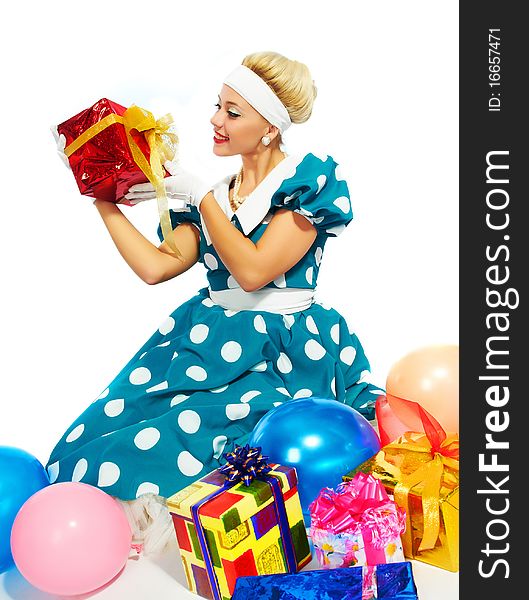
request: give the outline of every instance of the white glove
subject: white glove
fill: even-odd
[[[59,134],[55,125],[50,128],[55,139],[57,147],[57,152],[61,159],[63,161],[67,168],[71,170],[71,167],[68,158],[65,154],[64,151],[66,144],[66,139],[64,134]]]
[[[207,194],[211,190],[211,186],[206,183],[199,177],[187,171],[173,163],[167,161],[164,165],[172,176],[164,178],[164,183],[168,200],[180,200],[198,209],[202,200]],[[124,197],[129,204],[133,205],[146,200],[151,200],[156,198],[156,193],[154,187],[151,183],[144,183],[131,186]]]

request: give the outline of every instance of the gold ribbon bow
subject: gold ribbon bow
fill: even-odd
[[[438,448],[433,448],[428,436],[423,433],[407,432],[396,441],[385,446],[383,450],[405,450],[421,453],[417,458],[418,467],[408,474],[399,473],[399,481],[394,490],[394,500],[400,506],[406,508],[406,528],[402,536],[403,545],[407,554],[411,555],[412,549],[412,536],[410,512],[407,508],[410,489],[423,482],[422,501],[424,526],[422,539],[418,551],[433,549],[439,536],[440,523],[439,506],[439,499],[441,486],[444,474],[449,485],[457,485],[457,479],[444,472],[446,466],[455,471],[459,471],[459,442],[457,434],[449,434]],[[431,459],[424,462],[424,454],[430,454]],[[393,471],[395,466],[391,465]]]
[[[132,104],[122,116],[112,113],[90,127],[64,149],[67,158],[87,142],[109,126],[117,122],[124,126],[129,147],[134,161],[155,189],[162,233],[165,241],[178,258],[183,257],[173,241],[172,230],[167,197],[164,184],[164,170],[162,165],[165,161],[174,159],[178,139],[177,134],[169,130],[174,120],[169,113],[157,120],[151,112]],[[131,135],[132,128],[144,135],[149,146],[150,154],[149,163]]]

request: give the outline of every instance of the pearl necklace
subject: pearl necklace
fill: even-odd
[[[230,205],[234,213],[246,199],[249,196],[240,197],[238,193],[242,182],[242,178],[243,168],[241,168],[236,177],[236,178],[233,190],[232,198],[230,198]]]
[[[236,178],[233,190],[232,198],[229,199],[231,208],[234,213],[249,196],[240,197],[238,193],[242,182],[243,168],[241,165],[241,168],[236,177]],[[289,155],[283,152],[284,158],[285,158]]]

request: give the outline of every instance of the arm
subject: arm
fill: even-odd
[[[281,209],[277,211],[260,239],[255,244],[233,226],[216,201],[210,191],[200,203],[200,211],[219,257],[242,288],[246,291],[253,291],[262,287],[290,269],[304,256],[316,238],[317,233],[315,228],[304,216],[286,209]]]
[[[199,233],[191,223],[184,223],[175,228],[173,232],[175,243],[183,255],[183,260],[175,257],[165,242],[157,247],[144,237],[125,216],[116,204],[96,199],[94,202],[112,239],[121,255],[134,272],[146,283],[151,285],[159,283],[175,277],[186,271],[197,262],[199,254]]]

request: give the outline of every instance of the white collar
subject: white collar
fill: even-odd
[[[227,176],[220,181],[212,188],[213,194],[219,205],[231,221],[231,219],[235,213],[243,232],[246,236],[258,225],[262,222],[269,210],[273,194],[280,186],[283,181],[293,176],[299,163],[303,160],[304,155],[289,155],[277,164],[256,187],[248,196],[242,205],[237,209],[236,213],[232,211],[229,201],[229,187],[234,175]],[[212,244],[205,224],[201,217],[203,231],[207,244]]]

